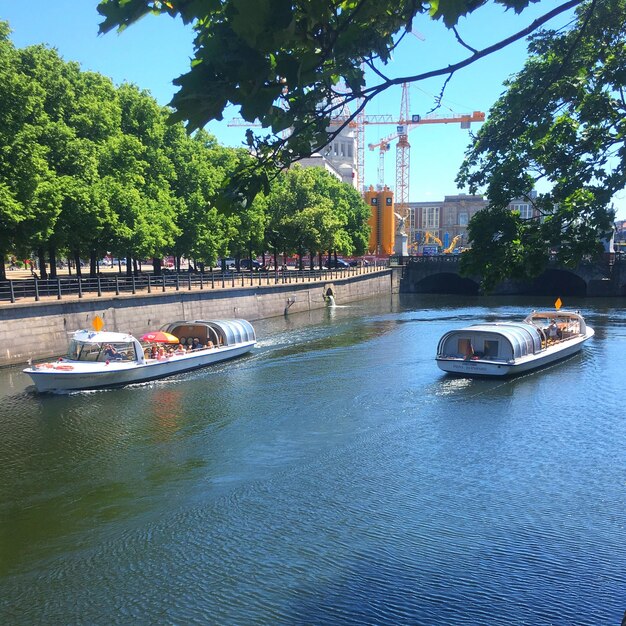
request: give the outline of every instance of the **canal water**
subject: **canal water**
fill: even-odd
[[[255,323],[260,344],[251,356],[168,380],[116,390],[53,396],[37,396],[18,367],[0,370],[0,622],[4,624],[229,624],[610,625],[620,623],[626,609],[626,413],[623,409],[626,365],[626,316],[621,300],[565,301],[566,308],[581,307],[597,334],[578,356],[543,370],[506,381],[447,378],[433,361],[438,340],[446,330],[482,320],[520,320],[531,307],[548,307],[553,300],[462,298],[455,296],[413,296],[379,299]]]

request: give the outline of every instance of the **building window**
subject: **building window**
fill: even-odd
[[[521,219],[532,219],[532,206],[528,204],[524,203],[524,204],[513,204],[513,210],[519,211]]]
[[[462,226],[467,226],[469,220],[468,213],[464,212],[463,213],[459,213],[458,220],[459,225]]]
[[[422,210],[422,219],[424,228],[430,230],[434,230],[439,229],[439,207],[424,207]]]

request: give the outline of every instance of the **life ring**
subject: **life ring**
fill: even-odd
[[[58,365],[54,367],[57,370],[66,371],[70,371],[74,370],[74,366],[70,365]]]

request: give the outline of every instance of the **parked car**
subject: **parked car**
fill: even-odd
[[[250,261],[250,259],[242,259],[240,262],[240,268],[248,270],[248,269],[252,268],[252,271],[259,271],[261,268],[261,263],[255,260]]]
[[[236,262],[234,258],[225,258],[223,259],[218,259],[218,263],[217,265],[218,269],[222,269],[222,261],[224,268],[228,271],[232,271],[236,269]]]
[[[328,260],[324,263],[324,267],[328,269],[345,269],[350,267],[349,263],[343,259],[332,259]]]

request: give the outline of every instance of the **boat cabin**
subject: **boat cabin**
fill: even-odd
[[[110,332],[98,332],[83,330],[74,333],[70,340],[67,354],[67,358],[73,361],[93,362],[122,361],[142,361],[144,357],[141,345],[134,337],[122,333]]]
[[[166,325],[160,329],[177,337],[183,346],[191,346],[194,338],[198,338],[201,345],[217,347],[228,346],[239,343],[256,342],[255,330],[248,321],[243,319],[232,319],[230,320],[211,320],[177,321]]]
[[[550,325],[554,323],[558,331],[558,339],[566,339],[586,333],[586,324],[584,318],[578,312],[564,311],[559,312],[549,311],[538,312],[533,311],[524,321],[536,327],[548,338]]]
[[[537,328],[530,324],[523,322],[515,323],[496,323],[470,326],[466,328],[450,331],[443,336],[439,343],[437,352],[438,358],[498,361],[510,361],[539,352],[542,348],[542,338]]]

